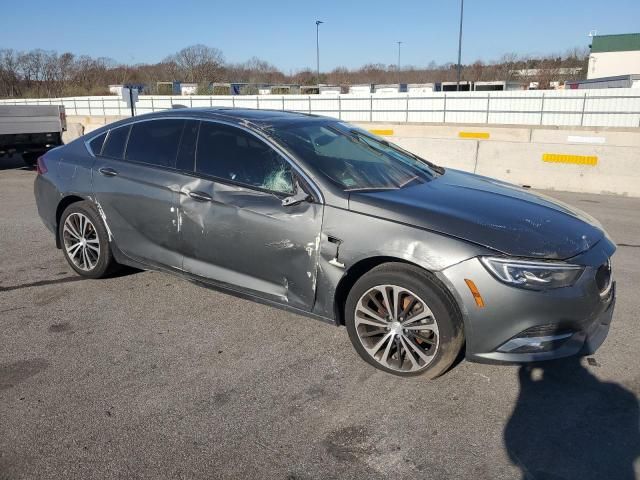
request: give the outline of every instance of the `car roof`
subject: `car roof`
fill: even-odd
[[[152,115],[160,117],[165,116],[185,115],[196,118],[203,118],[222,119],[235,123],[249,123],[259,128],[263,128],[272,126],[279,125],[317,120],[334,120],[329,118],[305,113],[280,110],[250,109],[242,108],[220,107],[204,107],[200,108],[176,108],[159,112]]]

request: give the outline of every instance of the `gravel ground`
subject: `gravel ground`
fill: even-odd
[[[545,192],[595,215],[620,245],[613,262],[618,285],[618,301],[609,338],[593,357],[546,363],[531,367],[478,365],[464,361],[438,380],[401,379],[377,371],[359,359],[347,339],[346,330],[202,288],[164,273],[134,272],[104,280],[82,280],[70,270],[36,213],[32,189],[33,172],[20,167],[20,162],[4,160],[0,178],[0,478],[55,479],[159,478],[342,479],[411,478],[536,479],[640,479],[640,444],[638,398],[640,394],[640,336],[638,325],[640,305],[640,199],[555,192]]]

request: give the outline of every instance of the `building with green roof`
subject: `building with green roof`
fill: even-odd
[[[628,33],[630,34],[606,35],[595,35],[592,39],[587,78],[590,79],[633,74],[640,74],[640,33]]]

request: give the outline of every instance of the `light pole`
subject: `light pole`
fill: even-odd
[[[400,83],[400,78],[401,58],[401,45],[403,42],[401,41],[399,41],[397,42],[398,46],[398,61],[397,65],[398,77],[398,83]]]
[[[458,53],[457,76],[457,92],[460,88],[461,72],[461,44],[462,40],[463,18],[464,0],[461,0],[460,13],[459,41],[458,44]]]
[[[316,30],[317,50],[317,80],[318,86],[320,83],[320,77],[319,58],[319,25],[325,22],[318,20],[316,20]]]

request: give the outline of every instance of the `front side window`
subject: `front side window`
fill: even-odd
[[[285,194],[293,193],[293,183],[290,165],[272,148],[254,136],[238,128],[209,122],[202,122],[198,138],[196,158],[196,172],[262,189]]]
[[[124,151],[129,134],[130,128],[130,124],[125,126],[110,130],[100,155],[121,160],[123,157]]]
[[[174,167],[182,133],[185,121],[180,119],[159,119],[157,120],[145,121],[133,124],[126,149],[125,160],[138,162],[165,167]]]
[[[392,144],[354,127],[340,122],[312,122],[299,125],[290,125],[285,128],[272,127],[268,133],[302,159],[311,167],[330,179],[345,191],[398,189],[412,184],[428,182],[441,172],[440,168]]]

